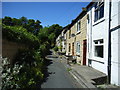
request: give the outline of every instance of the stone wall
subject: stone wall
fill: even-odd
[[[76,54],[77,58],[77,61],[79,64],[80,62],[82,66],[83,64],[83,40],[86,40],[87,29],[86,25],[87,27],[87,15],[86,15],[82,17],[81,20],[81,24],[80,33],[76,35],[76,42],[80,42],[80,55],[77,56]],[[76,52],[76,47],[75,50]]]
[[[16,43],[17,42],[13,42],[3,39],[2,42],[2,57],[8,57],[6,58],[10,59],[11,63],[12,63],[15,56],[19,49],[24,49],[25,47],[25,45]]]

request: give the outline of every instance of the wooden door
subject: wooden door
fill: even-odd
[[[83,65],[86,65],[86,57],[87,45],[87,41],[85,40],[83,40]]]

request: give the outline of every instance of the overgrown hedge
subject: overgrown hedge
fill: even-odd
[[[3,24],[2,27],[2,32],[3,36],[2,34],[3,38],[4,38],[10,41],[13,41],[18,43],[22,43],[32,48],[38,48],[39,46],[39,40],[36,36],[29,32],[26,32],[28,31],[24,28],[20,26],[7,26]]]
[[[10,64],[10,60],[6,59],[3,59],[3,64],[2,81],[2,90],[15,89],[34,88],[32,89],[38,88],[37,85],[40,84],[43,79],[44,73],[43,75],[44,60],[43,55],[45,56],[43,52],[44,52],[45,48],[40,48],[40,43],[38,37],[33,34],[29,32],[24,28],[20,26],[9,26],[3,25],[2,28],[3,35],[2,35],[4,39],[6,39],[10,41],[24,44],[28,48],[20,50],[16,55],[16,56],[13,61],[15,62],[11,65]]]

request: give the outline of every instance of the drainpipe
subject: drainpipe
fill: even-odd
[[[109,85],[111,81],[111,29],[110,31],[111,25],[111,0],[109,2],[109,28],[108,41],[108,76],[107,81]]]

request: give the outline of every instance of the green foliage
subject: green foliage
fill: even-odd
[[[43,74],[45,58],[48,53],[49,55],[49,49],[55,46],[55,41],[57,37],[61,32],[62,31],[62,27],[57,24],[55,24],[49,27],[44,27],[44,28],[39,24],[42,23],[38,20],[36,21],[32,19],[27,19],[26,17],[22,17],[19,19],[8,17],[6,17],[1,20],[3,20],[2,33],[3,38],[8,40],[11,41],[24,44],[27,48],[28,49],[23,50],[19,50],[19,52],[17,53],[12,65],[10,65],[10,63],[7,59],[3,59],[3,60],[5,63],[3,64],[2,81],[3,83],[2,88],[3,90],[10,89],[15,89],[20,88],[18,89],[25,88],[35,88],[38,83],[41,83],[41,81],[43,78],[44,74]],[[58,46],[53,49],[58,50]]]
[[[54,51],[58,51],[58,47],[56,45],[53,49]]]
[[[53,33],[57,36],[55,37],[58,37],[62,30],[62,27],[57,24],[53,24],[53,25],[49,27],[49,33]]]
[[[39,42],[44,43],[44,41],[48,41],[50,44],[50,46],[51,48],[55,46],[56,39],[59,34],[61,33],[62,29],[62,27],[57,24],[55,24],[49,27],[45,27],[39,31],[38,36],[38,37],[41,41]]]
[[[26,88],[33,88],[35,89],[37,84],[40,83],[43,78],[43,76],[44,76],[42,71],[43,65],[43,61],[38,51],[34,51],[24,50],[23,51],[19,51],[18,55],[17,53],[16,60],[18,61],[15,61],[13,66],[11,68],[9,61],[7,59],[3,59],[4,61],[3,65],[2,80],[3,85],[2,88],[3,90],[10,89],[16,89],[21,88],[19,89]]]
[[[48,36],[48,38],[50,41],[51,47],[54,47],[55,43],[55,35],[56,34],[52,33]]]
[[[47,41],[49,42],[48,38],[49,34],[48,33],[48,29],[46,28],[42,29],[41,29],[38,34],[38,37],[40,41],[40,44],[42,44]]]
[[[5,38],[10,41],[18,42],[19,43],[23,43],[27,45],[28,46],[32,47],[33,48],[37,48],[39,45],[39,40],[36,36],[29,32],[26,32],[28,31],[24,28],[19,26],[8,26],[4,25],[3,24],[2,29],[3,38]]]
[[[27,29],[27,31],[32,33],[36,35],[37,35],[40,29],[43,28],[41,24],[40,26],[41,22],[38,20],[36,20],[36,21],[32,19],[27,19],[26,17],[22,17],[19,19],[9,17],[5,17],[2,19],[2,23],[8,26],[21,26],[26,29]]]
[[[42,57],[45,58],[46,55],[49,54],[50,45],[49,42],[45,41],[47,42],[44,42],[41,46],[40,44],[40,49]]]
[[[11,26],[12,24],[12,18],[11,17],[7,17],[7,16],[3,19],[2,20],[2,24],[3,22],[6,26],[7,25]]]

